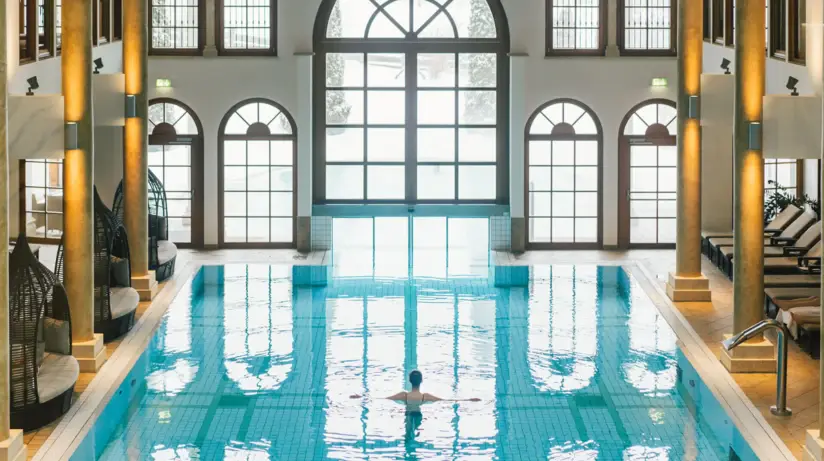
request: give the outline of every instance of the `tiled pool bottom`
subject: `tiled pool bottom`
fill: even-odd
[[[591,460],[700,460],[757,459],[676,345],[675,335],[646,296],[619,267],[534,267],[528,286],[497,287],[487,278],[333,278],[324,286],[292,288],[290,268],[239,265],[202,268],[189,290],[177,297],[147,349],[75,454],[72,460],[245,460],[404,459]],[[421,420],[407,417],[404,405],[380,399],[403,388],[407,371],[418,368],[424,372],[424,390],[442,397],[481,397],[481,402],[440,403],[424,405]],[[366,400],[350,399],[349,394],[367,394]]]

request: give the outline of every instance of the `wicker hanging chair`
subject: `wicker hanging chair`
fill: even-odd
[[[155,277],[157,281],[162,281],[172,276],[174,271],[177,252],[177,247],[168,238],[168,203],[165,189],[162,183],[153,172],[149,169],[148,176],[149,250],[149,269],[155,271]],[[120,220],[124,221],[125,209],[123,186],[122,180],[116,191],[113,204],[113,212]]]
[[[30,249],[25,234],[20,234],[9,260],[9,339],[11,426],[28,431],[44,426],[67,412],[71,404],[75,384],[79,375],[79,364],[71,354],[71,320],[67,296],[58,278],[37,259]]]
[[[134,324],[135,313],[139,302],[139,294],[131,286],[131,277],[129,265],[129,247],[125,228],[120,220],[102,201],[95,186],[94,194],[94,310],[95,332],[104,334],[104,341],[110,341],[119,337],[128,332]],[[61,281],[65,278],[64,257],[64,249],[62,240],[57,252],[56,269],[57,275]]]

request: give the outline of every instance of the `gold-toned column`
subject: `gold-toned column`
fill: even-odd
[[[66,146],[63,172],[64,178],[63,212],[64,218],[64,261],[65,285],[71,310],[73,353],[80,363],[81,372],[96,372],[105,360],[102,336],[94,334],[94,228],[93,193],[94,133],[92,99],[92,0],[64,0],[62,7],[62,86],[64,98],[64,111],[67,130],[76,130],[76,146]]]
[[[158,284],[154,281],[154,274],[149,272],[148,233],[148,145],[147,128],[148,102],[147,95],[148,69],[148,49],[147,2],[143,0],[123,0],[123,65],[125,76],[126,97],[134,100],[126,105],[134,108],[134,113],[127,113],[124,136],[123,182],[125,215],[125,222],[129,240],[131,271],[134,286],[141,295],[141,300],[151,300]]]
[[[708,281],[701,273],[701,131],[698,109],[703,53],[703,3],[699,1],[680,0],[679,4],[678,25],[678,75],[679,79],[677,107],[678,114],[677,131],[678,170],[677,201],[676,273],[668,275],[667,293],[673,301],[711,301],[711,295]]]
[[[0,229],[0,298],[0,397],[0,455],[0,459],[15,460],[25,460],[27,456],[22,430],[12,430],[10,425],[9,340],[9,280],[8,263],[9,241],[8,214],[9,195],[8,142],[7,133],[8,111],[8,49],[7,6],[5,2],[0,9],[0,114],[0,181]]]
[[[765,88],[765,0],[740,0],[736,3],[735,54],[736,63],[735,84],[734,141],[734,283],[733,303],[734,307],[733,334],[737,334],[761,320],[763,316],[764,282],[763,259],[764,248],[763,239],[764,178],[763,157],[761,149],[761,128],[763,99]],[[774,373],[776,365],[773,345],[768,341],[758,338],[728,353],[722,349],[722,362],[731,372],[763,372]]]

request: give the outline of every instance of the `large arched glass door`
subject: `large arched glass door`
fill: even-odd
[[[219,138],[219,245],[223,247],[292,247],[294,242],[295,184],[296,131],[293,119],[281,106],[268,100],[254,99],[241,102],[232,108],[221,123]]]
[[[315,145],[313,194],[315,203],[508,203],[507,129],[508,71],[508,31],[500,0],[392,0],[384,2],[369,0],[324,0],[315,27],[315,108]]]
[[[150,169],[164,185],[168,202],[168,238],[179,247],[201,247],[203,243],[203,166],[202,161],[203,131],[200,122],[192,111],[186,105],[171,99],[161,98],[150,101],[148,116],[149,148],[148,164]]]
[[[573,100],[557,100],[544,105],[534,113],[527,125],[527,169],[526,173],[528,221],[528,243],[531,248],[598,248],[601,244],[601,146],[602,134],[600,123],[589,108]]]
[[[664,100],[654,100],[643,103],[631,110],[622,123],[619,147],[620,166],[619,185],[620,192],[619,203],[619,244],[623,247],[674,247],[676,239],[676,197],[677,175],[676,123],[677,113],[674,103]]]

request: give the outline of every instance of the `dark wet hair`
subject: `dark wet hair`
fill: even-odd
[[[420,387],[422,380],[422,373],[417,370],[413,370],[409,375],[409,380],[413,387],[416,388]]]

